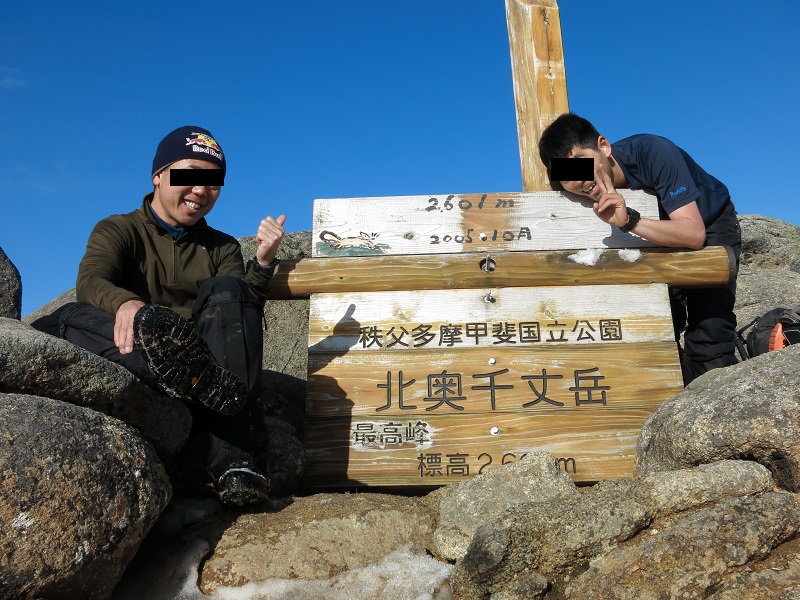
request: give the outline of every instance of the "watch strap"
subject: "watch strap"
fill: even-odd
[[[619,230],[624,233],[628,233],[632,231],[638,224],[641,218],[641,216],[639,212],[629,207],[626,207],[627,212],[628,216],[628,220],[623,226],[619,227]]]
[[[280,264],[280,260],[276,257],[267,265],[262,265],[254,258],[249,261],[254,271],[267,276],[272,277],[274,273],[276,267]]]

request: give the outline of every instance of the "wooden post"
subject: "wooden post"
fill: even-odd
[[[511,58],[521,164],[523,191],[544,191],[552,189],[544,167],[539,158],[537,145],[543,131],[556,117],[569,111],[559,13],[556,0],[506,0],[506,10]]]

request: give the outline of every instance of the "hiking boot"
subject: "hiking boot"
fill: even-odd
[[[223,415],[235,415],[246,403],[248,392],[246,385],[237,377],[217,363],[191,322],[170,309],[159,305],[148,304],[141,308],[134,317],[134,342],[145,359],[156,380],[170,395],[195,401]]]
[[[269,501],[270,484],[267,478],[253,469],[252,465],[232,467],[225,471],[216,482],[216,486],[221,502],[228,507],[240,507],[264,504]]]

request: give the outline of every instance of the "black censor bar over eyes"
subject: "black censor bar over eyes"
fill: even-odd
[[[550,177],[551,181],[594,181],[594,159],[590,158],[552,158],[550,165]]]
[[[170,186],[224,186],[224,171],[220,169],[197,169],[188,168],[184,169],[170,169]]]

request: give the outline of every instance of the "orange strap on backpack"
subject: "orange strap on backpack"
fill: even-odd
[[[786,347],[788,345],[783,332],[783,325],[779,320],[775,325],[770,335],[768,349],[768,351],[772,351],[779,350]]]

